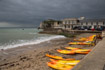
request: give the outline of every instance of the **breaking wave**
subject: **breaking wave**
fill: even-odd
[[[54,39],[64,38],[66,37],[59,35],[55,35],[57,36],[44,37],[38,37],[37,39],[31,40],[21,40],[15,41],[10,44],[7,44],[0,46],[0,49],[8,49],[17,47],[21,47],[27,45],[37,44],[47,41]]]

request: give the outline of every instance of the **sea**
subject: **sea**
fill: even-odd
[[[42,42],[48,41],[54,39],[60,38],[64,38],[64,36],[60,35],[55,35],[43,34],[39,34],[38,32],[43,30],[39,30],[36,28],[0,28],[0,49],[8,49],[17,47],[21,47],[25,45],[38,44]]]

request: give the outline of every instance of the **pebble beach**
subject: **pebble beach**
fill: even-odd
[[[54,39],[49,41],[43,42],[39,44],[32,45],[28,45],[21,47],[14,48],[5,50],[1,50],[0,53],[0,70],[55,70],[47,66],[47,62],[51,61],[49,60],[50,58],[45,56],[45,54],[48,54],[46,53],[53,55],[61,56],[65,58],[73,58],[79,60],[81,60],[86,56],[82,54],[68,55],[62,54],[57,52],[56,50],[59,49],[64,49],[64,47],[70,46],[78,48],[93,49],[94,47],[94,46],[78,45],[69,45],[68,43],[72,41],[73,41],[74,38],[86,37],[94,34],[92,33],[82,33],[84,34],[80,34],[73,38],[68,38]],[[99,41],[100,40],[97,40],[97,44]]]

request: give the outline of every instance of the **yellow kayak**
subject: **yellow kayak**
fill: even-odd
[[[71,70],[74,66],[71,65],[59,64],[52,62],[48,62],[47,65],[52,68],[59,70]]]
[[[80,43],[78,42],[71,42],[67,44],[74,45],[76,45]]]
[[[74,45],[94,45],[94,43],[87,41],[85,42],[71,42],[67,44]]]
[[[84,52],[79,51],[75,53],[79,54],[88,54],[90,52],[85,52]]]
[[[90,53],[91,49],[83,49],[71,47],[65,47],[66,49],[71,50],[78,52],[79,51],[84,52],[88,52],[89,51]]]
[[[79,60],[58,60],[50,59],[52,63],[53,62],[57,64],[62,64],[71,65],[75,65],[79,63],[81,61]]]
[[[72,55],[77,53],[78,54],[87,54],[91,51],[87,50],[56,50],[60,53],[65,54],[72,54]]]
[[[73,51],[77,52],[90,52],[92,50],[90,49],[78,49]]]
[[[75,51],[63,50],[57,50],[57,52],[65,54],[75,54]]]
[[[74,41],[93,41],[96,36],[97,35],[92,35],[92,36],[80,38],[81,39],[74,39]]]
[[[76,50],[81,48],[79,48],[69,47],[65,47],[65,49]]]

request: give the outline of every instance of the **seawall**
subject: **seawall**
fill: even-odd
[[[95,46],[91,52],[82,59],[80,63],[75,66],[72,70],[105,70],[105,32],[101,33],[104,35],[102,35],[103,37],[102,41],[101,41]]]
[[[98,31],[86,30],[75,30],[63,29],[53,29],[49,28],[51,29],[45,29],[42,31],[38,33],[47,34],[56,34],[65,33],[70,34],[73,33],[71,34],[80,33],[102,33],[102,31]]]

